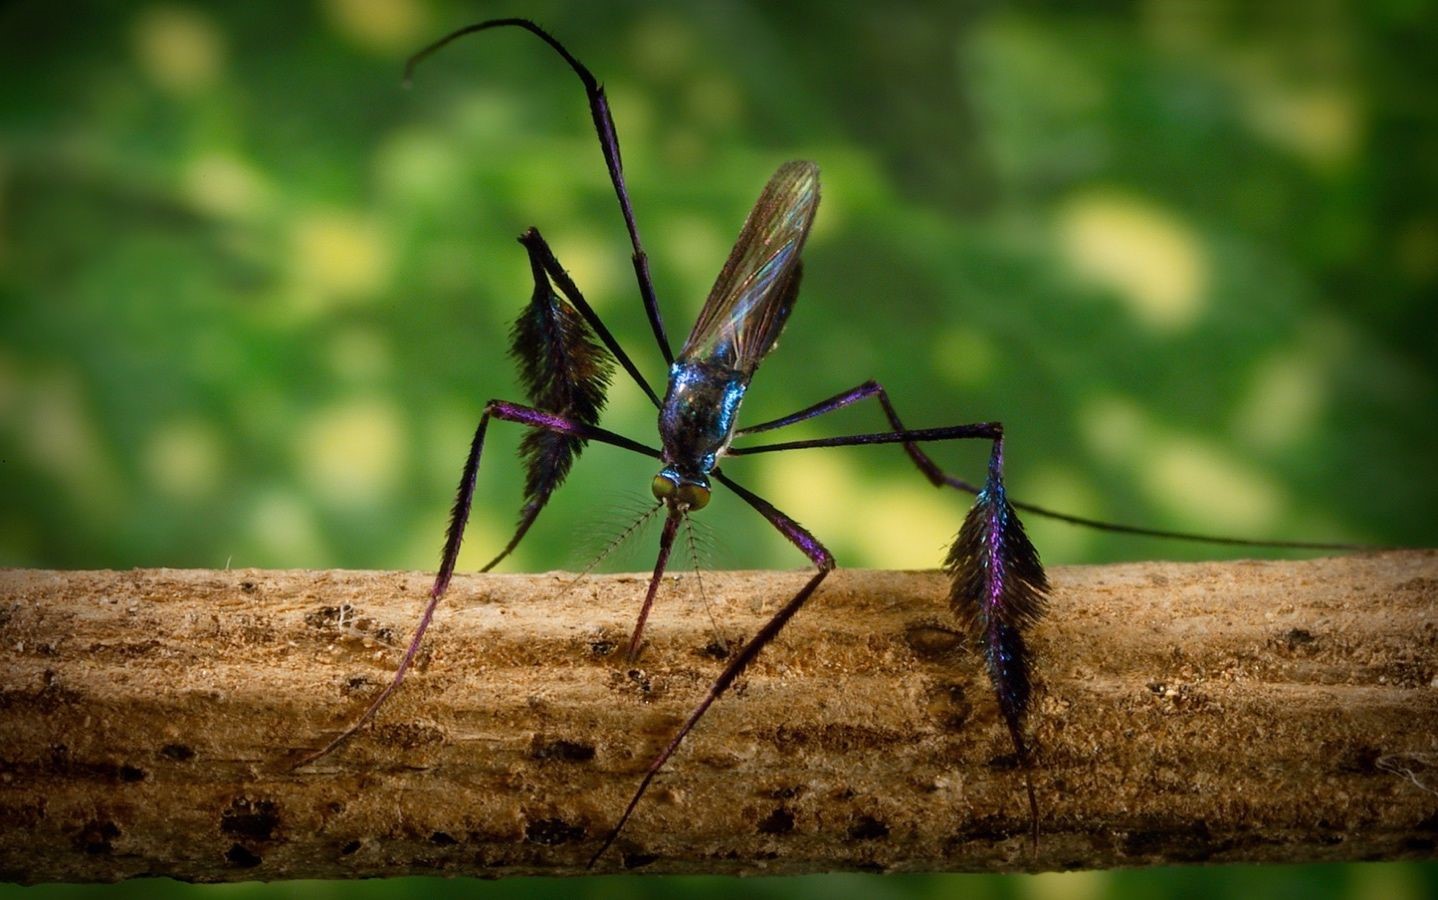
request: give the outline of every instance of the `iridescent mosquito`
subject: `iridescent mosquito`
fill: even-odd
[[[1037,553],[1025,534],[1015,508],[1103,530],[1239,544],[1256,542],[1154,530],[1091,520],[1007,500],[1003,478],[1004,434],[998,421],[911,430],[902,423],[881,383],[868,381],[784,417],[739,428],[739,410],[752,377],[783,331],[798,296],[803,268],[801,255],[820,200],[819,168],[810,161],[782,164],[764,187],[678,355],[667,337],[623,174],[618,140],[604,91],[590,71],[550,34],[526,19],[495,19],[459,29],[411,57],[405,80],[418,63],[460,37],[505,25],[526,30],[548,44],[580,78],[629,236],[639,290],[655,340],[669,368],[664,396],[657,394],[575,286],[539,232],[532,227],[518,239],[528,253],[534,282],[532,298],[512,328],[511,347],[529,403],[492,400],[485,405],[462,472],[438,571],[425,611],[391,682],[353,724],[306,762],[327,754],[369,720],[402,682],[452,576],[473,498],[487,427],[492,419],[517,423],[530,429],[519,447],[527,472],[518,525],[507,546],[482,570],[489,571],[516,548],[590,440],[653,457],[661,466],[651,482],[656,512],[665,515],[656,562],[627,649],[631,660],[641,652],[643,631],[681,524],[710,503],[715,481],[737,495],[806,556],[817,571],[736,653],[645,773],[624,811],[591,858],[591,865],[615,841],[659,770],[715,702],[806,603],[836,564],[830,551],[799,523],[735,481],[720,467],[724,458],[795,449],[898,443],[932,485],[952,487],[977,496],[944,563],[951,578],[949,605],[980,647],[1025,782],[1033,838],[1038,836],[1038,806],[1032,782],[1026,720],[1031,698],[1030,657],[1023,634],[1043,614],[1048,583]],[[892,430],[806,440],[733,446],[731,442],[811,419],[872,398],[881,406]],[[616,361],[658,410],[659,448],[654,448],[598,426]],[[961,438],[990,442],[987,477],[980,486],[946,474],[918,445]],[[1335,545],[1265,542],[1269,545],[1330,548]]]

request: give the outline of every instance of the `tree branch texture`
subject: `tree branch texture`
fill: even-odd
[[[1433,858],[1438,837],[1438,551],[1410,551],[1307,561],[1054,568],[1051,613],[1034,631],[1039,698],[1032,719],[1042,839],[1030,847],[1024,786],[978,656],[946,610],[944,577],[934,572],[838,571],[685,743],[596,871],[792,873],[822,871],[1010,871],[1202,862]],[[430,586],[426,573],[230,571],[10,572],[0,577],[0,880],[93,882],[156,874],[197,881],[429,874],[577,874],[622,809],[645,767],[720,670],[722,659],[808,578],[807,572],[716,573],[667,579],[638,663],[625,663],[623,650],[646,576],[497,575],[456,577],[414,672],[373,724],[329,757],[296,771],[292,763],[343,728],[389,679]]]

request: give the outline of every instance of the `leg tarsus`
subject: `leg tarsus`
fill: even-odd
[[[476,429],[461,477],[450,519],[440,565],[422,618],[390,683],[357,720],[320,750],[304,757],[294,768],[298,768],[326,756],[372,719],[379,709],[401,684],[421,645],[423,637],[431,622],[439,601],[446,592],[452,577],[470,511],[488,423],[492,417],[609,444],[657,458],[658,451],[604,429],[569,420],[555,414],[502,400],[490,400]],[[492,567],[517,544],[528,525],[523,525],[508,548],[485,569]]]

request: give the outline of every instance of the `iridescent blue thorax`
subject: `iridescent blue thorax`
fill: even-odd
[[[671,366],[667,391],[659,414],[658,425],[663,447],[664,474],[676,483],[691,482],[708,485],[707,477],[728,445],[735,427],[738,410],[748,385],[748,377],[736,370],[708,362],[681,358]]]

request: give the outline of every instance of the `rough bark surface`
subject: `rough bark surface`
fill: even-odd
[[[1438,837],[1438,551],[1417,551],[1298,562],[1156,563],[1054,570],[1051,615],[1034,631],[1039,697],[1032,718],[1042,837],[1036,852],[1028,845],[1025,791],[979,660],[948,614],[939,573],[838,571],[682,747],[598,872],[1008,871],[1189,862],[1433,858]],[[193,880],[332,878],[422,873],[501,875],[579,873],[655,754],[720,669],[724,655],[809,577],[802,572],[712,573],[703,583],[722,641],[689,577],[667,580],[638,665],[622,654],[644,577],[594,577],[571,587],[565,574],[457,577],[413,674],[375,722],[331,756],[296,772],[290,762],[334,736],[388,680],[430,585],[424,573],[140,570],[129,572],[0,571],[0,879],[90,881],[158,874]]]

